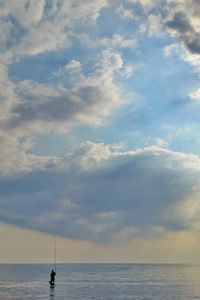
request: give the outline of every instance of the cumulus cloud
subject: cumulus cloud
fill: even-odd
[[[4,72],[1,70],[2,78],[2,98],[4,98],[4,108],[1,112],[1,117],[4,124],[9,125],[11,129],[15,127],[22,128],[25,124],[27,129],[42,129],[46,130],[54,128],[56,130],[64,130],[80,124],[92,124],[97,125],[102,124],[105,118],[111,114],[114,108],[117,108],[122,102],[120,98],[120,88],[116,85],[115,76],[121,69],[121,75],[127,78],[133,74],[133,67],[130,65],[125,66],[122,57],[111,50],[106,50],[102,51],[96,64],[96,68],[93,73],[85,76],[81,68],[81,62],[74,59],[54,75],[61,77],[60,82],[63,86],[47,85],[25,80],[17,83],[12,82],[8,75],[7,66],[16,60],[20,60],[21,56],[38,54],[59,49],[63,47],[68,47],[70,42],[70,36],[76,36],[76,30],[77,22],[88,22],[97,20],[102,9],[108,5],[108,1],[86,1],[83,6],[80,1],[68,2],[60,0],[55,0],[50,3],[45,1],[33,1],[23,0],[20,5],[10,1],[1,4],[1,21],[3,25],[2,38],[5,45],[6,54],[8,58],[6,63],[5,56],[0,56],[4,62],[2,64]],[[135,40],[126,38],[118,34],[114,34],[109,42],[106,38],[104,47],[109,45],[114,47],[129,48],[135,46]],[[72,83],[71,88],[64,88],[64,80]],[[8,47],[8,41],[12,42]],[[6,87],[3,87],[6,81]]]
[[[63,86],[47,85],[29,81],[23,81],[15,86],[16,104],[13,105],[11,118],[6,124],[12,127],[19,127],[25,125],[29,127],[42,130],[50,128],[56,130],[68,129],[73,126],[77,126],[81,124],[89,124],[98,125],[102,123],[105,117],[110,115],[114,110],[122,104],[120,89],[115,82],[115,73],[123,69],[123,61],[120,55],[109,50],[104,50],[99,56],[94,72],[86,76],[80,74],[80,63],[73,61],[64,68],[69,71],[75,68],[82,80],[77,82],[73,80],[73,86],[69,89]],[[41,124],[45,125],[42,128]]]
[[[134,6],[132,7],[140,7],[140,12],[136,19],[139,18],[141,25],[141,31],[147,31],[150,36],[157,34],[157,31],[161,33],[161,29],[167,29],[168,33],[169,33],[183,43],[187,50],[192,54],[200,54],[200,40],[199,36],[200,30],[200,17],[199,19],[200,11],[200,5],[198,0],[180,1],[176,0],[154,1],[132,0],[128,0],[125,2]]]
[[[27,153],[32,147],[33,143],[32,139],[28,137],[21,138],[14,133],[3,131],[5,130],[0,130],[0,142],[1,146],[0,151],[0,177],[14,176],[22,174],[29,172],[33,172],[35,170],[39,170],[55,168],[56,165],[59,165],[59,158],[46,157],[42,157]]]
[[[68,155],[57,163],[51,171],[45,170],[36,170],[27,176],[14,179],[4,178],[0,183],[4,188],[2,193],[0,205],[4,213],[3,220],[27,227],[37,229],[46,232],[51,232],[51,223],[55,226],[57,233],[67,237],[91,240],[99,242],[117,241],[118,234],[124,238],[133,238],[139,235],[156,235],[156,228],[162,228],[159,232],[188,230],[195,231],[199,226],[197,212],[200,208],[198,199],[199,195],[200,165],[200,157],[175,152],[155,146],[149,148],[127,151],[117,147],[101,144],[95,144],[90,142]],[[16,211],[14,202],[18,203]],[[32,215],[33,208],[35,213]]]
[[[10,34],[6,36],[15,41],[14,46],[12,50],[15,55],[35,55],[46,51],[50,51],[69,46],[71,37],[75,32],[77,23],[84,22],[95,21],[98,17],[102,9],[108,5],[108,1],[106,0],[101,1],[97,0],[93,1],[84,1],[84,5],[79,1],[74,1],[54,0],[50,2],[45,0],[37,1],[22,0],[19,4],[12,1],[7,1],[0,4],[0,9],[1,11],[0,16],[2,19],[3,24],[10,23],[14,30],[10,30]],[[9,29],[5,28],[4,33],[0,34],[3,36]]]
[[[2,176],[26,172],[37,170],[52,166],[48,158],[31,155],[29,151],[33,145],[28,138],[36,131],[46,132],[50,130],[59,131],[64,131],[83,124],[95,126],[102,124],[109,115],[122,104],[121,91],[114,76],[119,73],[123,76],[130,76],[132,70],[130,66],[125,66],[121,55],[109,49],[98,54],[93,70],[88,74],[84,74],[81,61],[74,58],[53,75],[59,77],[59,84],[43,84],[30,80],[14,81],[10,78],[9,69],[13,62],[20,61],[23,56],[30,55],[36,55],[59,49],[63,47],[68,47],[71,35],[76,36],[76,28],[82,21],[84,25],[91,22],[92,26],[99,16],[102,9],[108,5],[108,0],[85,1],[84,4],[79,1],[72,2],[59,0],[50,1],[34,1],[22,0],[20,4],[10,1],[0,2],[0,13],[1,31],[0,38],[2,45],[0,59],[0,109],[0,117],[1,139],[3,146],[1,150],[1,165],[0,169]],[[114,42],[128,48],[133,45],[133,41],[116,35]],[[56,158],[53,165],[57,163]],[[66,82],[70,83],[67,87]]]
[[[26,0],[22,0],[21,2],[20,0],[20,6],[17,2],[11,1],[2,2],[1,1],[0,6],[1,9],[0,16],[7,16],[11,14],[16,17],[23,26],[27,27],[35,23],[38,23],[41,19],[42,18],[45,5],[45,1],[43,0],[38,1],[36,0],[30,1]]]

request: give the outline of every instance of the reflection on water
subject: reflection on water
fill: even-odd
[[[55,299],[54,294],[55,296],[55,287],[51,288],[53,287],[50,287],[50,300],[54,300]]]

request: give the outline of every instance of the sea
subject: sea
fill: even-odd
[[[200,266],[180,264],[58,264],[57,269],[56,284],[54,288],[50,288],[49,283],[49,275],[53,265],[43,264],[0,264],[0,300],[37,300],[87,300],[91,299],[106,300],[123,300],[127,299],[138,300],[185,300],[200,299]]]

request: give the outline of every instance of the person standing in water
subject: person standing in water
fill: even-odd
[[[56,284],[55,283],[55,279],[56,273],[54,270],[52,270],[50,275],[50,279],[49,283],[52,285]]]

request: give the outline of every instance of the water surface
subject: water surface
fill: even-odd
[[[200,266],[188,265],[150,264],[58,264],[57,269],[56,287],[52,289],[48,285],[49,276],[52,266],[45,264],[38,264],[33,265],[29,264],[1,264],[0,281],[0,299],[4,300],[34,300],[38,299],[49,300],[87,300],[91,299],[112,300],[126,299],[139,300],[183,300],[200,299]]]

